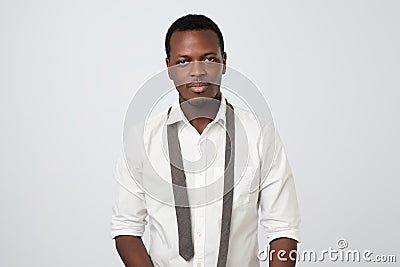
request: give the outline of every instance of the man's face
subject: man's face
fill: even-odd
[[[213,30],[194,30],[192,31],[175,31],[172,35],[170,41],[170,56],[166,60],[169,76],[173,81],[179,93],[180,102],[197,98],[219,98],[221,81],[222,75],[225,71],[226,59],[226,55],[221,53],[218,36]],[[194,103],[197,101],[189,101]]]

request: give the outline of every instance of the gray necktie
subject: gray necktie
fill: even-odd
[[[193,258],[194,254],[192,235],[190,210],[186,186],[186,178],[183,166],[183,162],[178,135],[177,123],[167,125],[168,144],[172,182],[174,184],[173,189],[175,203],[180,203],[180,205],[175,207],[178,227],[179,247],[179,254],[187,261]],[[226,265],[228,251],[232,209],[234,181],[235,140],[235,128],[233,106],[226,101],[226,136],[225,159],[224,188],[223,204],[221,228],[221,234],[218,258],[217,267],[225,267]],[[171,107],[168,112],[169,115]]]

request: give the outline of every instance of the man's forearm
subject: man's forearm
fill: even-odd
[[[133,236],[117,236],[115,239],[116,248],[122,260],[126,267],[152,267],[153,265],[145,247],[142,241],[141,237]]]
[[[270,244],[270,249],[269,266],[272,267],[295,267],[296,262],[297,252],[295,253],[292,251],[297,251],[297,241],[294,240],[289,238],[280,238],[273,240]]]

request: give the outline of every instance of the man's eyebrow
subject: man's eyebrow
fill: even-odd
[[[188,55],[183,55],[185,54],[181,55],[179,54],[178,53],[177,58],[192,58]],[[201,56],[216,55],[218,54],[214,52],[213,52],[208,52],[204,54]]]
[[[190,58],[190,56],[186,55],[177,55],[177,58],[182,58],[180,57],[186,58]]]

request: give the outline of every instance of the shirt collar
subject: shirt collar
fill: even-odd
[[[184,114],[180,106],[179,99],[178,97],[178,100],[171,106],[171,110],[166,122],[168,124],[172,124],[176,122],[183,121],[185,124],[189,122],[185,115]],[[218,111],[214,120],[215,121],[217,122],[221,120],[225,121],[226,106],[226,102],[225,98],[223,94],[221,94],[221,101]]]

